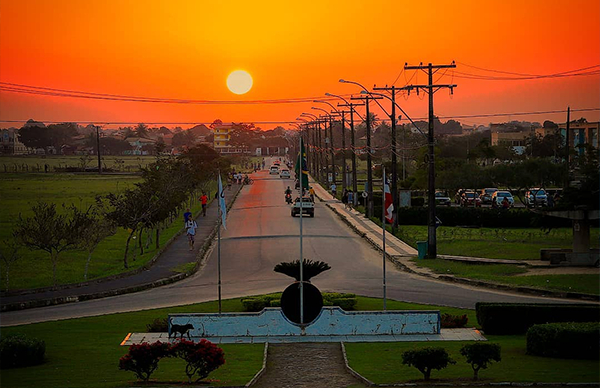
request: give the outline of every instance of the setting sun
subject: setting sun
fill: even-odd
[[[231,73],[230,73],[227,79],[227,85],[230,91],[234,93],[239,95],[247,93],[251,89],[253,85],[253,80],[251,76],[248,72],[241,70],[237,70]]]

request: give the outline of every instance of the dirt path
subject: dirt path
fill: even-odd
[[[340,343],[299,343],[297,344],[269,344],[266,372],[258,381],[254,388],[284,388],[288,387],[325,388],[344,388],[352,385],[361,386],[359,381],[349,374],[345,368]]]
[[[600,268],[592,267],[566,267],[546,268],[542,268],[528,267],[526,273],[515,275],[518,276],[523,276],[546,275],[555,275],[578,274],[576,275],[585,274],[600,275]]]

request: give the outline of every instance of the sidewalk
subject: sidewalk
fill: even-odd
[[[600,297],[593,295],[537,289],[535,288],[513,286],[511,285],[458,277],[453,275],[439,274],[434,272],[428,268],[419,266],[412,260],[418,256],[418,251],[390,233],[386,231],[386,257],[398,267],[410,273],[443,281],[458,283],[477,287],[481,287],[541,296],[599,301]],[[334,197],[310,176],[309,181],[319,199],[345,222],[351,228],[364,238],[376,249],[383,252],[382,228],[358,211],[346,209],[343,203]],[[439,255],[439,259],[486,264],[501,264],[522,265],[530,267],[541,267],[547,265],[540,261],[518,261],[444,255]]]
[[[124,274],[113,277],[99,279],[76,285],[67,285],[54,290],[45,289],[44,291],[2,296],[0,300],[0,312],[75,302],[140,291],[146,289],[160,286],[178,281],[188,277],[190,273],[177,273],[174,268],[190,263],[196,263],[202,260],[212,241],[217,232],[218,216],[218,200],[213,200],[207,207],[206,217],[198,216],[196,220],[198,225],[194,250],[190,251],[186,235],[180,232],[164,245],[154,263],[147,269],[135,272],[129,275]],[[239,185],[233,185],[230,191],[225,188],[226,206],[230,208],[243,186]]]

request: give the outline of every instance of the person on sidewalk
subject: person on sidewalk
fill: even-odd
[[[343,202],[346,209],[347,207],[347,196],[348,192],[346,188],[344,188],[342,194],[342,204]]]
[[[348,210],[352,210],[353,207],[354,195],[353,191],[350,188],[347,193],[347,198],[346,207]]]
[[[330,185],[331,192],[333,197],[336,198],[337,192],[337,187],[335,183],[332,183],[331,187]]]
[[[188,220],[191,216],[192,214],[189,208],[187,208],[186,211],[183,216],[184,216],[184,223],[188,221]]]
[[[206,217],[206,211],[208,199],[206,192],[203,191],[201,196],[200,199],[202,207],[202,211],[203,217]]]
[[[311,198],[314,203],[315,193],[314,188],[311,186],[310,185],[309,192],[310,198]]]
[[[194,237],[195,239],[196,230],[198,226],[195,220],[193,220],[191,213],[188,219],[185,224],[186,234],[188,238],[189,248],[191,252],[194,248]]]

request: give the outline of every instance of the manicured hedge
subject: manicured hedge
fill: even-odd
[[[43,363],[45,359],[45,342],[35,338],[31,338],[24,335],[13,335],[0,338],[0,368],[4,369],[9,368],[31,366]]]
[[[543,217],[524,208],[516,208],[508,210],[503,210],[488,208],[470,208],[439,206],[436,209],[436,215],[442,222],[442,226],[472,226],[493,228],[510,227],[536,227],[540,226],[565,227],[571,227],[570,220],[566,219]],[[407,208],[399,208],[398,215],[399,224],[404,225],[427,225],[428,215],[428,211],[427,207],[411,207]],[[374,216],[381,219],[382,208],[381,203],[376,201],[374,207]]]
[[[600,307],[596,305],[572,304],[529,304],[507,303],[493,303],[481,302],[476,304],[476,312],[478,321],[483,331],[487,334],[524,334],[532,325],[557,322],[596,322],[600,321]]]
[[[554,323],[535,325],[530,328],[527,332],[526,338],[527,346],[527,354],[548,357],[580,359],[598,359],[600,352],[600,323],[596,322],[588,322],[584,323],[578,322],[569,322],[567,323]]]
[[[260,311],[266,307],[280,307],[281,305],[280,298],[281,300],[281,293],[274,294],[271,294],[260,297],[245,298],[240,301],[244,307],[245,311],[254,312]],[[345,310],[353,310],[358,302],[355,294],[335,293],[322,293],[324,306],[338,306]]]

